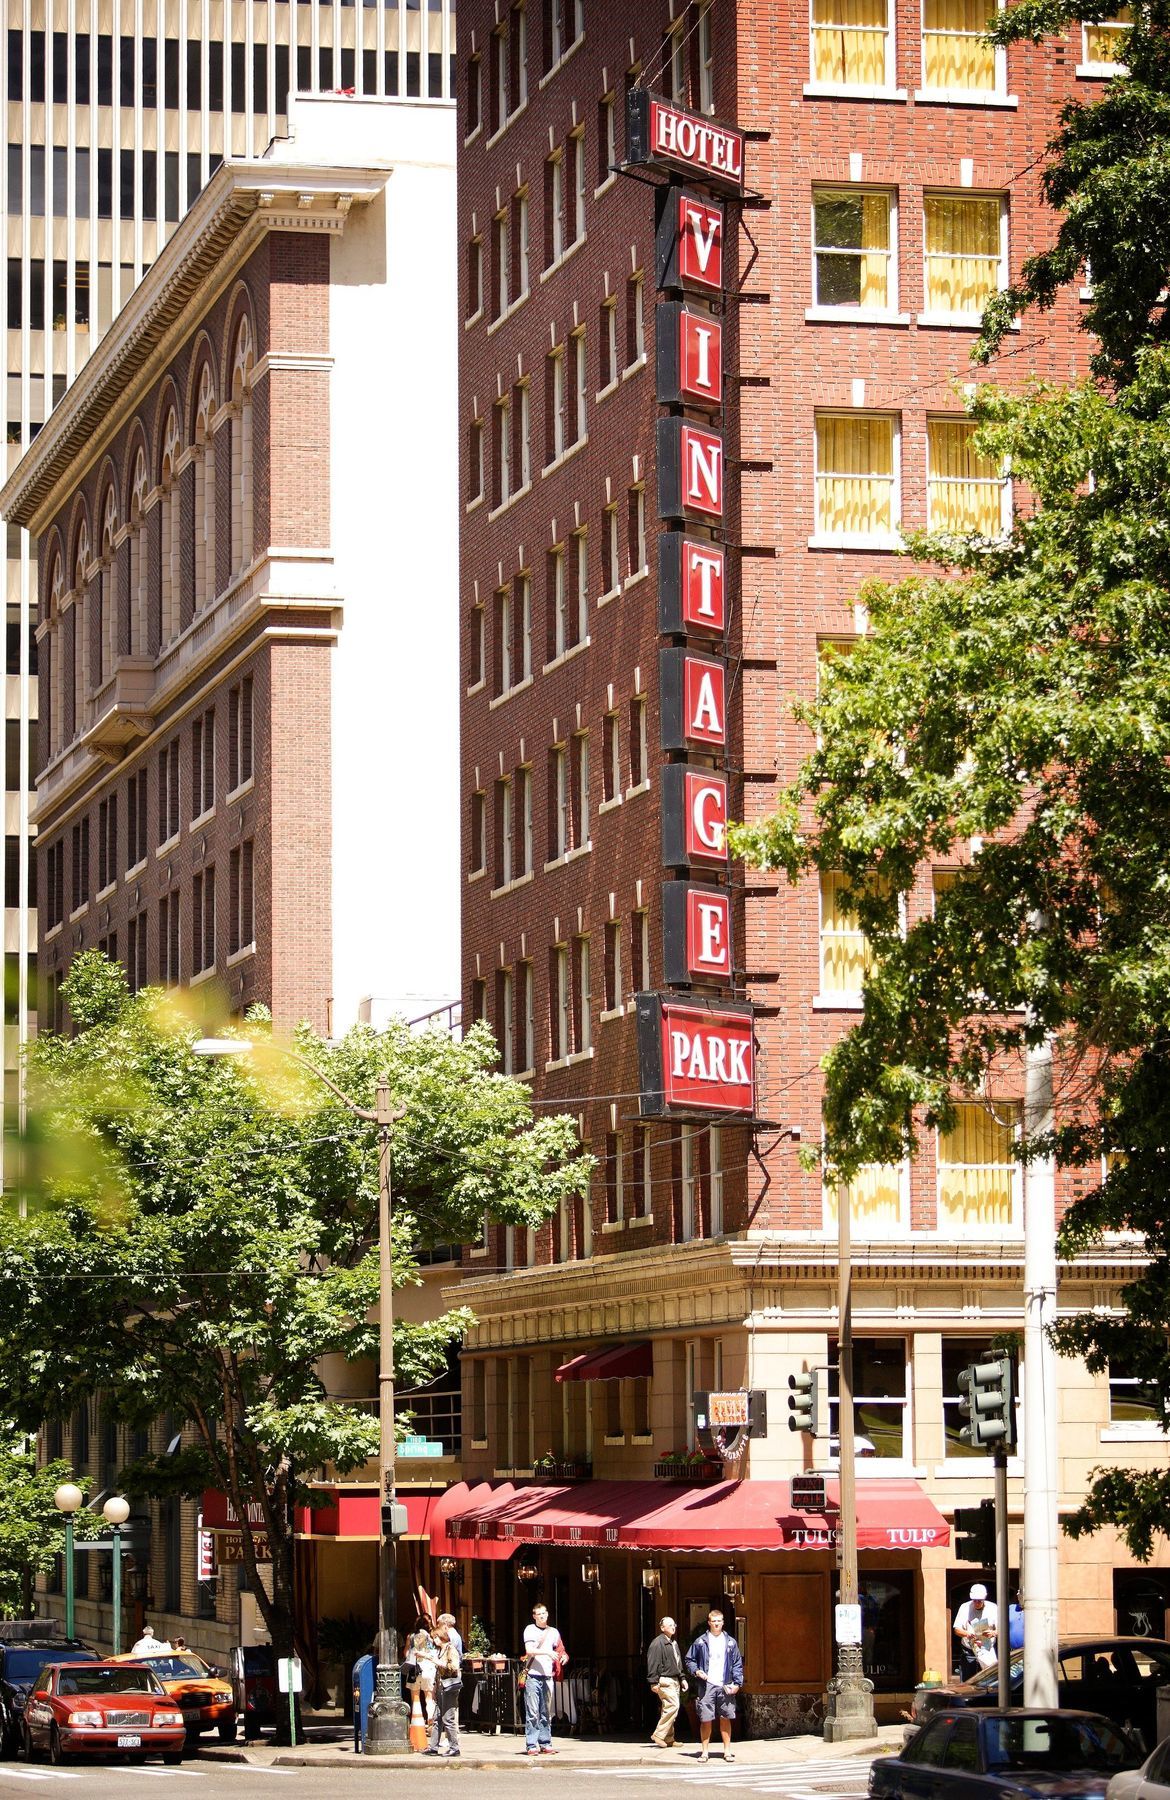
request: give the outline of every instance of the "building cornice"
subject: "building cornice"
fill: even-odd
[[[0,515],[39,534],[123,425],[140,397],[163,370],[198,322],[193,305],[203,314],[268,231],[336,234],[343,230],[352,205],[367,203],[383,190],[390,170],[364,166],[290,164],[248,160],[223,163],[196,201],[0,491]]]

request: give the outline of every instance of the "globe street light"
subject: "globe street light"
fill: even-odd
[[[70,1481],[58,1486],[54,1494],[54,1505],[65,1517],[65,1633],[68,1638],[74,1637],[74,1516],[84,1504],[84,1495],[80,1487]]]
[[[376,1689],[369,1711],[364,1753],[387,1754],[407,1747],[409,1711],[402,1697],[397,1631],[397,1539],[405,1529],[405,1510],[397,1503],[394,1412],[393,1295],[391,1243],[391,1128],[403,1115],[404,1109],[393,1107],[388,1073],[377,1076],[374,1109],[359,1106],[307,1057],[282,1045],[281,1054],[313,1075],[356,1117],[377,1127],[379,1147],[379,1414],[380,1426],[379,1471],[380,1525]],[[247,1039],[206,1037],[194,1041],[193,1052],[203,1057],[248,1056],[255,1046]]]
[[[122,1602],[122,1561],[121,1527],[127,1522],[130,1511],[129,1501],[119,1495],[112,1495],[103,1503],[103,1516],[112,1528],[112,1627],[113,1655],[118,1656],[121,1652]]]

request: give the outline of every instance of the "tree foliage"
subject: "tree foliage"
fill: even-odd
[[[1022,1051],[1051,1036],[1058,1047],[1057,1127],[1048,1139],[1021,1142],[1022,1156],[1053,1152],[1059,1165],[1089,1172],[1061,1227],[1060,1248],[1068,1256],[1124,1232],[1136,1272],[1121,1288],[1122,1313],[1062,1320],[1056,1344],[1100,1373],[1112,1359],[1143,1379],[1170,1429],[1170,879],[1170,327],[1165,290],[1170,269],[1170,37],[1166,5],[1140,2],[1123,52],[1130,66],[1090,104],[1067,104],[1042,178],[1046,198],[1061,212],[1053,243],[986,312],[980,355],[993,356],[1012,318],[1030,306],[1046,307],[1092,263],[1093,295],[1084,320],[1100,339],[1091,379],[1071,389],[1036,386],[1014,394],[984,386],[969,403],[982,451],[1009,464],[1026,502],[1005,541],[909,536],[914,573],[863,587],[867,633],[824,667],[816,701],[793,708],[816,742],[769,817],[735,829],[734,850],[797,881],[814,871],[841,871],[871,947],[861,1018],[826,1057],[825,1161],[839,1176],[915,1153],[922,1126],[949,1125],[957,1098],[1018,1094]],[[1114,1523],[1138,1557],[1170,1530],[1170,1473],[1100,1470],[1069,1528],[1075,1535]],[[992,35],[1005,42],[1039,37],[1111,9],[1067,0],[1025,0],[997,16]],[[930,895],[930,870],[941,863],[957,873]],[[1101,1179],[1102,1151],[1118,1150]]]
[[[249,1016],[250,1054],[210,1059],[194,1053],[195,1030],[177,999],[152,990],[130,997],[121,970],[92,952],[75,961],[65,991],[77,1035],[39,1039],[31,1059],[26,1217],[12,1204],[0,1217],[0,1332],[11,1412],[27,1429],[101,1392],[117,1417],[141,1426],[167,1412],[195,1427],[195,1438],[177,1456],[149,1459],[125,1472],[131,1490],[199,1494],[207,1486],[227,1493],[243,1523],[245,1559],[254,1578],[254,1535],[245,1518],[248,1501],[259,1502],[273,1557],[274,1599],[256,1591],[278,1651],[292,1642],[290,1508],[312,1496],[306,1484],[322,1470],[349,1473],[376,1453],[378,1427],[370,1412],[330,1399],[321,1376],[325,1358],[377,1358],[377,1134],[274,1042],[265,1016]],[[382,1036],[360,1027],[332,1045],[301,1028],[290,1048],[366,1109],[382,1071],[404,1116],[393,1128],[394,1284],[416,1282],[420,1247],[475,1239],[486,1217],[534,1226],[586,1183],[590,1164],[567,1117],[533,1117],[526,1087],[497,1073],[495,1043],[486,1028],[474,1027],[463,1040],[395,1025]],[[396,1378],[404,1391],[433,1379],[470,1317],[461,1309],[423,1325],[395,1325]]]
[[[53,1504],[56,1487],[75,1478],[69,1464],[55,1459],[38,1467],[35,1449],[9,1427],[0,1425],[0,1617],[33,1617],[35,1578],[48,1573],[65,1545],[65,1519]],[[104,1521],[85,1507],[74,1516],[74,1535],[79,1540],[95,1537],[104,1529]],[[88,1478],[77,1482],[88,1493]]]

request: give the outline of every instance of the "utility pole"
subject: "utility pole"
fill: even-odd
[[[1010,1600],[1008,1530],[1008,1504],[1007,1481],[1008,1448],[1005,1442],[995,1447],[994,1454],[996,1554],[995,1558],[997,1625],[998,1703],[1002,1709],[1010,1706],[1010,1638],[1008,1615]]]
[[[842,1609],[849,1608],[857,1628],[837,1633],[837,1671],[828,1686],[824,1738],[828,1742],[876,1736],[876,1722],[872,1702],[873,1684],[864,1676],[859,1615],[854,1414],[851,1297],[851,1202],[847,1183],[837,1183],[838,1236],[838,1354],[839,1380],[838,1423],[839,1455],[839,1602]]]
[[[1058,1439],[1056,1357],[1049,1333],[1056,1316],[1055,1171],[1051,1156],[1024,1164],[1025,1292],[1024,1392],[1025,1410],[1024,1479],[1024,1526],[1021,1558],[1024,1614],[1024,1706],[1050,1708],[1058,1705],[1057,1678],[1058,1578]],[[1026,1051],[1024,1128],[1027,1139],[1051,1130],[1053,1125],[1052,1043],[1050,1038]]]

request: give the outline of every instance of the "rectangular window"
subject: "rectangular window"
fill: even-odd
[[[466,316],[469,321],[479,316],[483,309],[484,294],[483,289],[483,235],[477,235],[469,241],[467,260],[467,307]]]
[[[585,331],[583,327],[571,334],[570,345],[572,360],[574,397],[574,444],[583,442],[587,434],[587,367]]]
[[[175,891],[161,898],[158,909],[160,978],[164,986],[176,986],[180,980],[180,933],[181,927],[179,893]]]
[[[560,261],[564,253],[564,232],[565,228],[564,207],[564,169],[562,152],[558,151],[547,159],[545,165],[545,227],[546,267],[551,267]]]
[[[631,1202],[628,1216],[644,1219],[652,1215],[652,1140],[649,1126],[636,1123],[633,1128],[631,1150]]]
[[[598,189],[608,182],[616,170],[617,159],[616,145],[615,96],[611,90],[601,98],[598,104],[597,161],[596,180]]]
[[[605,926],[604,1006],[607,1012],[617,1010],[623,1003],[623,979],[621,937],[621,923],[617,920],[608,920]]]
[[[229,953],[234,955],[253,946],[255,939],[254,912],[254,846],[250,839],[230,852],[230,888]]]
[[[209,709],[194,721],[192,731],[192,781],[191,806],[195,818],[204,816],[213,810],[215,805],[215,709]]]
[[[680,1128],[679,1155],[680,1201],[680,1241],[689,1242],[702,1235],[700,1212],[697,1199],[698,1183],[698,1158],[696,1141],[699,1128],[689,1123],[683,1123]]]
[[[497,972],[496,981],[496,1035],[500,1051],[502,1072],[507,1075],[515,1074],[514,1002],[512,970],[505,969]]]
[[[194,876],[192,907],[192,973],[197,974],[214,966],[216,958],[216,929],[215,874],[214,865]]]
[[[975,449],[975,424],[963,418],[928,419],[928,529],[951,533],[976,533],[988,539],[1001,537],[1007,528],[1005,505],[1007,484],[994,462]]]
[[[573,991],[574,1049],[578,1054],[590,1049],[592,1042],[592,1001],[590,939],[586,934],[573,939]]]
[[[619,375],[617,340],[617,309],[616,296],[610,296],[601,303],[599,318],[600,391],[604,392],[616,383]]]
[[[709,1230],[709,1235],[714,1238],[722,1235],[724,1230],[724,1170],[722,1128],[712,1125],[708,1129]]]
[[[542,64],[545,75],[551,71],[560,60],[564,49],[561,12],[562,0],[542,0]]]
[[[626,367],[632,367],[645,356],[645,340],[643,307],[644,283],[642,272],[636,272],[626,280]]]
[[[525,188],[518,191],[513,200],[514,229],[512,235],[516,266],[516,292],[518,300],[524,298],[529,290],[529,259],[530,249],[529,226],[529,191]]]
[[[900,510],[897,475],[897,444],[896,419],[887,415],[849,414],[821,414],[816,416],[816,532],[817,538],[893,547]]]
[[[147,855],[148,814],[147,772],[143,770],[129,779],[127,790],[127,870],[134,869]]]
[[[853,1342],[854,1424],[858,1453],[893,1460],[908,1460],[910,1453],[908,1425],[909,1404],[906,1341],[901,1338],[857,1338]],[[833,1436],[838,1436],[838,1408],[837,1345],[831,1340],[829,1350],[830,1423]]]
[[[638,789],[648,778],[647,716],[646,696],[636,696],[630,701],[629,737],[630,789]]]
[[[480,603],[476,603],[468,611],[468,686],[469,690],[481,685],[485,678],[485,607]]]
[[[512,785],[509,778],[500,778],[495,784],[494,800],[495,816],[495,864],[493,886],[498,889],[511,884],[513,872],[513,838]]]
[[[602,544],[604,589],[607,596],[617,592],[621,584],[620,559],[620,530],[617,501],[603,508],[602,525]]]
[[[624,1180],[622,1142],[620,1134],[612,1132],[605,1135],[604,1163],[605,1175],[605,1222],[612,1224],[620,1223],[624,1217]]]
[[[605,714],[603,720],[603,801],[612,802],[621,793],[621,748],[619,714],[615,711]]]
[[[1163,1430],[1163,1420],[1158,1382],[1140,1377],[1126,1359],[1113,1357],[1108,1364],[1110,1424],[1140,1429],[1153,1435]]]
[[[968,1421],[960,1409],[961,1394],[958,1377],[969,1366],[986,1358],[988,1351],[987,1339],[954,1337],[948,1334],[942,1339],[942,1396],[944,1427],[944,1454],[947,1460],[985,1456],[986,1450],[963,1441],[959,1434]],[[1018,1379],[1015,1392],[1019,1395]]]
[[[469,800],[469,873],[481,874],[486,868],[486,794],[481,790],[472,793]]]
[[[925,309],[928,314],[965,318],[975,325],[992,295],[1006,284],[1006,212],[1000,197],[928,193],[924,198]]]
[[[589,740],[587,731],[574,733],[570,741],[571,785],[571,829],[573,847],[582,848],[589,840]]]
[[[515,577],[513,584],[513,597],[512,618],[514,653],[514,676],[517,681],[526,681],[532,676],[532,625],[531,582],[528,573],[521,573]]]
[[[253,676],[247,676],[229,692],[229,792],[251,781],[253,774]]]
[[[548,860],[554,860],[566,854],[570,844],[570,830],[568,756],[567,747],[561,744],[550,749],[548,763],[548,807],[549,813]]]
[[[546,355],[546,463],[551,464],[563,455],[567,443],[565,354],[563,344]]]
[[[546,562],[547,597],[546,602],[546,642],[547,660],[551,661],[563,655],[569,646],[569,635],[565,575],[565,555],[563,547],[558,547],[549,552]]]
[[[573,164],[573,242],[584,240],[586,233],[586,153],[584,127],[571,135],[569,141]]]
[[[118,872],[117,846],[118,836],[118,822],[117,795],[112,795],[99,803],[98,859],[99,867],[98,884],[99,892],[116,881]]]
[[[632,986],[635,993],[648,990],[651,983],[651,970],[649,948],[649,908],[638,908],[631,915]]]
[[[550,952],[550,1061],[562,1061],[569,1053],[571,1018],[571,982],[568,947],[564,945],[553,946]]]
[[[490,72],[490,131],[494,136],[503,126],[509,117],[509,87],[510,61],[506,25],[491,32],[489,40]]]
[[[71,912],[75,912],[89,902],[91,887],[90,856],[90,822],[87,816],[72,827],[71,842],[72,860]]]
[[[923,85],[926,90],[993,93],[997,87],[997,61],[1002,64],[1004,55],[984,40],[996,8],[993,0],[954,0],[923,0]]]
[[[469,139],[480,129],[482,122],[482,56],[478,53],[469,59],[467,66],[465,97],[465,134]]]
[[[512,608],[510,589],[504,588],[496,591],[493,598],[495,655],[495,670],[494,691],[497,698],[510,692],[513,684]]]
[[[1125,5],[1108,18],[1097,22],[1085,22],[1082,28],[1084,63],[1094,70],[1100,69],[1112,71],[1125,68],[1124,57],[1125,38],[1132,25],[1132,9]]]
[[[48,925],[50,929],[62,925],[64,917],[64,840],[60,839],[49,847],[46,853],[46,902]]]
[[[835,87],[881,88],[893,85],[891,66],[892,37],[888,0],[813,0],[812,19],[811,75],[814,82]]]
[[[532,873],[533,865],[532,775],[530,766],[520,766],[516,772],[516,795],[518,878]]]
[[[494,474],[493,508],[498,508],[507,503],[513,493],[512,466],[511,459],[510,406],[508,398],[502,398],[493,404]]]
[[[870,964],[870,953],[867,940],[849,903],[848,879],[837,871],[823,871],[820,876],[820,993],[861,996],[864,975]]]
[[[484,425],[482,418],[476,418],[470,422],[468,446],[468,488],[467,499],[469,504],[482,500],[484,493],[485,470]]]
[[[144,911],[129,919],[127,933],[127,972],[130,991],[135,994],[148,985],[147,913]]]
[[[905,1172],[903,1165],[868,1164],[862,1167],[847,1184],[852,1232],[860,1239],[903,1235],[905,1228],[904,1208]],[[825,1182],[823,1190],[825,1231],[836,1234],[838,1214],[838,1184]]]
[[[815,290],[814,299],[817,306],[885,310],[897,305],[891,277],[897,263],[892,253],[891,194],[820,188],[813,193]]]
[[[687,38],[685,16],[665,34],[662,51],[664,87],[667,97],[684,108],[688,103],[687,60],[686,52]]]
[[[535,1066],[535,993],[533,964],[529,959],[519,963],[517,967],[520,1034],[520,1048],[525,1072],[533,1070]]]
[[[938,1224],[939,1230],[994,1231],[1013,1228],[1017,1217],[1018,1166],[1015,1154],[1017,1106],[1005,1101],[992,1108],[978,1103],[960,1103],[956,1108],[956,1122],[950,1130],[938,1133]]]
[[[572,533],[570,540],[570,574],[572,594],[569,622],[569,634],[573,646],[582,642],[588,637],[588,609],[589,601],[588,578],[588,537],[585,529]]]
[[[645,516],[645,489],[639,484],[629,489],[627,499],[627,573],[630,578],[643,572],[648,568]]]
[[[526,380],[514,385],[512,390],[513,406],[514,437],[512,467],[518,474],[520,491],[528,487],[531,480],[530,421],[530,383]]]
[[[697,20],[699,80],[699,111],[709,115],[715,113],[714,69],[715,64],[712,28],[712,14],[713,0],[700,0]]]
[[[510,54],[509,79],[514,111],[519,111],[526,103],[528,97],[527,84],[527,21],[524,0],[520,0],[510,10],[509,50]]]
[[[492,224],[492,281],[495,310],[494,317],[498,319],[507,312],[510,302],[511,269],[510,264],[510,236],[507,212],[503,210],[494,217]]]
[[[158,843],[160,847],[178,835],[180,827],[180,747],[177,738],[159,754],[158,764]]]

